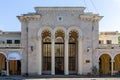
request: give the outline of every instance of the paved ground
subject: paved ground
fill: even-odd
[[[45,75],[41,76],[0,76],[0,80],[120,80],[120,77],[114,76],[116,77],[102,76],[103,77],[99,76],[80,76],[72,75],[68,76],[58,75],[53,76],[49,75]]]
[[[25,80],[25,77],[19,76],[0,76],[0,80]]]
[[[120,79],[116,78],[71,78],[73,79],[69,78],[65,79],[67,78],[62,78],[62,80],[115,80],[120,80]],[[53,78],[49,79],[25,79],[28,80],[61,80],[61,79],[56,78]]]

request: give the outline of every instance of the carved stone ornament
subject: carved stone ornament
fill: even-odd
[[[28,15],[24,16],[17,16],[19,20],[23,22],[32,21],[36,21],[40,20],[40,15]]]
[[[53,33],[51,36],[51,39],[55,39],[55,35]]]
[[[38,40],[40,40],[42,38],[40,33],[38,33]]]
[[[83,14],[85,15],[81,15],[79,16],[81,20],[86,21],[92,21],[96,22],[100,21],[103,17],[104,16],[100,16],[97,14]]]
[[[65,39],[69,39],[69,35],[67,33],[65,36]]]

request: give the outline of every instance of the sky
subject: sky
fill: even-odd
[[[0,3],[0,30],[5,31],[21,31],[21,24],[19,20],[18,20],[16,16],[18,16],[22,14],[25,14],[31,12],[35,12],[34,7],[45,7],[43,6],[47,7],[51,6],[54,7],[55,6],[60,7],[58,6],[63,7],[63,6],[70,7],[68,6],[73,7],[71,6],[80,7],[86,7],[85,13],[86,12],[91,12],[95,14],[99,14],[100,16],[104,16],[102,20],[100,21],[99,25],[99,29],[100,33],[102,31],[119,31],[120,33],[120,0],[1,0]]]

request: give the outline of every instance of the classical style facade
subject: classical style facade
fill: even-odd
[[[59,74],[66,74],[64,75],[73,74],[86,74],[90,72],[93,65],[94,65],[93,60],[94,62],[93,55],[95,54],[95,50],[98,46],[98,36],[99,36],[98,32],[99,32],[98,28],[99,22],[102,17],[97,14],[87,13],[84,12],[85,8],[83,7],[37,7],[35,8],[36,12],[35,13],[23,14],[22,16],[18,16],[19,20],[21,21],[22,27],[21,39],[22,45],[25,49],[23,51],[22,69],[22,73],[36,74],[40,75],[45,74],[50,74],[54,75]],[[24,67],[28,66],[27,67],[27,68]]]
[[[100,21],[102,17],[97,14],[90,13],[84,12],[85,8],[83,7],[35,7],[35,12],[21,15],[22,16],[17,16],[21,23],[21,33],[17,32],[2,32],[1,30],[0,47],[0,56],[3,60],[0,63],[1,64],[0,69],[2,72],[3,68],[5,68],[7,75],[18,75],[22,74],[37,75],[72,75],[74,74],[79,75],[83,75],[92,74],[92,69],[96,67],[99,71],[99,74],[112,74],[112,75],[116,72],[120,71],[120,62],[119,64],[120,58],[120,48],[119,44],[99,44],[99,21]]]

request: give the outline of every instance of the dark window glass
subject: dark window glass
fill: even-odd
[[[99,40],[99,44],[101,44],[101,40]]]
[[[51,70],[51,43],[44,42],[43,45],[43,71],[47,71]]]
[[[104,44],[103,41],[104,40],[99,40],[99,44]]]
[[[7,44],[12,44],[12,40],[7,40]]]
[[[112,44],[112,41],[111,40],[107,40],[106,44],[107,43],[108,44]]]
[[[76,66],[76,44],[74,43],[69,43],[69,71],[75,71],[76,68],[75,64]]]
[[[15,44],[20,44],[20,40],[15,40]]]

